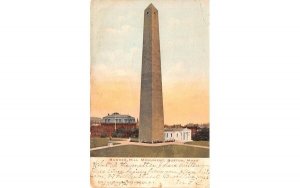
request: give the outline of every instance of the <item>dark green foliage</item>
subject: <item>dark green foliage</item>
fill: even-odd
[[[118,129],[112,133],[112,137],[123,138],[129,138],[129,137],[133,138],[137,138],[139,133],[139,129],[137,128],[133,128],[129,130],[122,128],[120,128]]]
[[[202,128],[201,130],[200,128],[192,138],[192,140],[197,141],[209,141],[209,128]]]

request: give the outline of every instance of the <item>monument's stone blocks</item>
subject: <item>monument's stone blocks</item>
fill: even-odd
[[[151,4],[144,10],[144,24],[143,43],[142,66],[141,84],[140,113],[140,117],[139,138],[141,142],[148,142],[150,143],[160,141],[160,142],[164,141],[164,123],[163,104],[162,91],[161,68],[160,52],[159,31],[158,12],[156,8]]]

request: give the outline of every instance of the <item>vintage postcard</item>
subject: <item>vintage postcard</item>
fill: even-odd
[[[166,0],[162,1],[154,0],[91,0],[91,61],[90,102],[90,174],[91,188],[111,188],[128,187],[132,188],[149,187],[190,187],[209,188],[209,133],[210,127],[209,114],[209,0]]]

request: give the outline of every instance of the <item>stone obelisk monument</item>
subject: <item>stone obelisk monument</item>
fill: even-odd
[[[142,66],[141,83],[140,106],[140,113],[139,136],[139,141],[148,143],[163,142],[164,140],[164,122],[163,103],[162,90],[161,69],[160,48],[159,33],[158,10],[151,4],[144,10],[144,24],[143,43]]]

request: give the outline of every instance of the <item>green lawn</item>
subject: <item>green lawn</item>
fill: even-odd
[[[191,145],[206,146],[209,146],[209,141],[190,141],[192,142],[187,142],[184,144]]]
[[[109,138],[90,138],[90,148],[100,147],[103,146],[107,146],[108,144]],[[121,139],[112,139],[112,141],[118,141]],[[117,143],[113,143],[113,145],[119,144]]]
[[[150,146],[125,145],[124,146],[120,146],[91,151],[90,154],[91,157],[170,157],[170,158],[174,157],[183,158],[187,157],[196,158],[208,158],[209,156],[209,149],[200,148],[187,146],[183,145],[184,146],[178,145],[169,145],[152,147]]]
[[[112,138],[112,141],[119,141],[128,140],[128,138]]]

